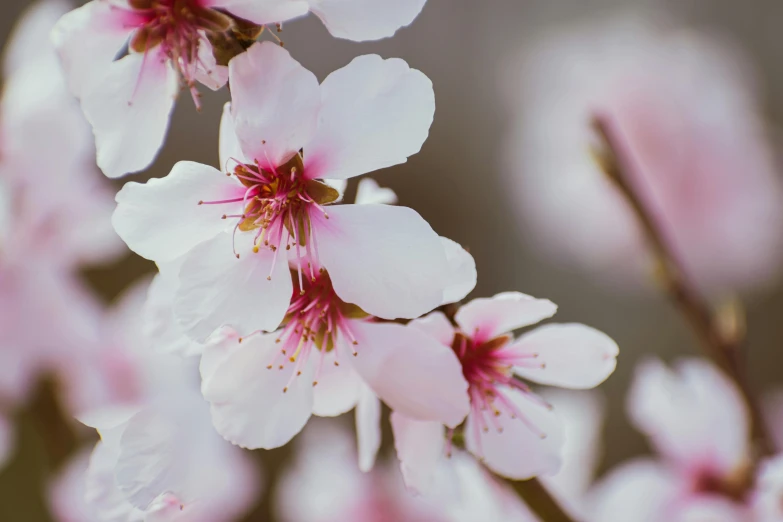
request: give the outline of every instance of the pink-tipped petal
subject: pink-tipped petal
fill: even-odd
[[[393,36],[397,30],[412,23],[421,11],[426,0],[399,0],[391,3],[385,0],[310,0],[310,8],[322,21],[332,35],[336,37],[357,41],[366,41],[377,40]]]
[[[443,426],[440,422],[414,420],[394,411],[390,417],[396,451],[404,481],[409,490],[418,494],[428,494],[432,488],[436,470],[444,457],[445,445],[445,431]]]
[[[231,233],[222,233],[190,250],[180,270],[180,285],[175,299],[174,312],[179,323],[188,335],[197,340],[204,340],[218,328],[225,325],[231,326],[243,336],[258,330],[274,331],[282,322],[291,299],[293,288],[288,266],[284,259],[274,262],[274,252],[262,247],[256,254],[252,251],[253,234],[238,232],[234,241]],[[234,255],[234,245],[240,257]]]
[[[439,421],[453,428],[461,423],[468,411],[467,383],[462,374],[462,369],[453,351],[417,329],[397,324],[378,324],[354,322],[351,326],[351,330],[356,339],[357,356],[353,356],[347,348],[342,345],[340,357],[351,362],[359,374],[378,396],[393,409],[414,419]]]
[[[114,178],[143,170],[153,162],[164,141],[175,100],[179,91],[178,73],[170,64],[152,52],[147,55],[132,53],[111,64],[105,76],[81,96],[82,109],[95,134],[98,166],[109,177]]]
[[[122,49],[130,34],[140,21],[127,9],[119,8],[108,1],[94,0],[65,14],[57,23],[51,33],[51,39],[60,56],[69,87],[75,96],[80,97],[100,83]]]
[[[365,55],[355,59],[347,66],[329,75],[321,86],[322,105],[316,133],[305,149],[305,170],[311,178],[345,179],[406,162],[408,157],[419,152],[428,135],[435,108],[434,94],[431,81],[421,72],[411,68],[401,59],[383,59],[376,55]]]
[[[115,230],[133,251],[146,258],[158,262],[172,261],[186,253],[202,242],[211,239],[224,230],[230,229],[232,224],[222,218],[226,211],[225,205],[198,204],[202,201],[218,200],[241,197],[244,189],[240,184],[211,167],[192,162],[182,162],[176,163],[168,177],[154,178],[143,184],[132,182],[127,183],[116,196],[117,204],[112,220]],[[236,208],[241,212],[241,201]]]
[[[465,425],[466,446],[469,451],[484,462],[489,469],[502,476],[516,480],[524,480],[540,475],[557,473],[561,465],[561,453],[564,440],[562,423],[553,410],[549,409],[536,398],[513,389],[499,388],[499,392],[504,394],[520,414],[513,417],[505,411],[495,417],[491,411],[481,412],[483,420],[478,418],[476,412],[471,412]]]
[[[454,339],[455,329],[444,314],[438,310],[418,319],[415,319],[409,323],[409,326],[420,330],[429,335],[445,346],[451,346]]]
[[[448,285],[444,291],[443,300],[443,304],[455,303],[465,298],[475,287],[477,280],[477,273],[476,264],[473,256],[469,253],[459,244],[445,237],[441,237],[441,241],[445,250],[447,261],[450,267],[448,281]]]
[[[409,208],[384,205],[339,205],[327,208],[328,219],[320,215],[314,223],[314,231],[320,260],[329,273],[335,291],[343,301],[355,304],[374,316],[386,319],[414,318],[428,312],[441,304],[448,271],[448,264],[440,239],[422,217]]]
[[[248,338],[212,372],[211,377],[203,388],[204,398],[210,402],[213,423],[220,434],[234,444],[251,449],[261,448],[270,449],[284,445],[302,429],[310,417],[313,403],[313,376],[312,365],[304,365],[301,375],[295,376],[295,365],[282,357],[274,335],[261,335]],[[278,368],[285,362],[283,369]]]
[[[637,428],[649,436],[656,449],[677,465],[690,468],[705,469],[711,473],[730,474],[745,464],[750,455],[749,440],[749,417],[741,396],[729,379],[709,363],[696,359],[687,359],[679,363],[674,372],[657,360],[651,359],[640,365],[629,393],[627,407],[629,416]]]
[[[308,142],[315,130],[320,102],[319,86],[316,77],[291,56],[286,50],[271,42],[255,43],[248,51],[231,60],[229,64],[229,75],[232,94],[231,108],[237,136],[245,156],[258,161],[264,168],[271,169],[283,164],[295,154]]]
[[[489,298],[480,298],[474,299],[460,308],[455,317],[456,321],[464,332],[478,342],[482,342],[523,327],[531,325],[553,316],[557,310],[557,305],[546,299],[539,299],[517,292],[504,292]]]
[[[522,336],[506,350],[521,356],[527,364],[515,366],[514,372],[521,377],[542,384],[575,389],[587,389],[595,387],[608,378],[614,370],[619,349],[616,343],[604,333],[582,324],[572,323],[568,324],[549,324],[538,328]]]
[[[377,454],[381,444],[381,403],[372,390],[363,384],[355,412],[359,469],[363,472],[369,472],[374,466]]]

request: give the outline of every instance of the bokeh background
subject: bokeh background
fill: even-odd
[[[775,0],[507,0],[429,0],[420,18],[390,41],[356,44],[332,38],[315,17],[286,24],[282,37],[292,54],[321,79],[359,54],[372,53],[403,58],[434,80],[437,105],[435,122],[423,150],[404,165],[381,172],[375,178],[398,192],[401,204],[417,209],[438,232],[468,247],[478,263],[479,281],[473,296],[488,296],[504,290],[517,290],[558,303],[558,321],[581,321],[609,333],[622,347],[617,372],[600,388],[608,400],[603,469],[646,450],[645,442],[626,422],[623,399],[637,360],[650,353],[670,360],[680,354],[697,354],[695,340],[675,310],[654,290],[626,293],[595,281],[589,274],[554,263],[538,254],[525,228],[516,221],[513,202],[504,186],[503,148],[510,122],[501,94],[507,71],[521,50],[541,36],[577,20],[604,19],[633,7],[655,16],[663,10],[675,24],[718,34],[735,42],[757,66],[764,92],[763,111],[771,125],[783,124],[783,3]],[[0,475],[0,521],[40,522],[48,520],[36,483],[48,465],[42,431],[50,435],[60,429],[56,420],[49,423],[28,412],[20,412],[19,453]],[[218,124],[222,106],[228,95],[224,92],[203,92],[203,110],[197,114],[186,95],[180,99],[165,148],[147,176],[164,176],[177,160],[190,160],[216,165]],[[748,368],[755,389],[768,391],[782,384],[783,291],[774,285],[747,301],[748,341]],[[133,280],[152,270],[154,266],[132,255],[113,265],[92,268],[84,275],[108,302]],[[3,0],[0,4],[0,42],[5,42],[16,18],[29,3],[24,0]],[[261,455],[271,485],[289,450],[283,449]],[[56,407],[44,392],[30,407],[48,408],[56,418]],[[263,503],[247,520],[269,520],[268,503]]]

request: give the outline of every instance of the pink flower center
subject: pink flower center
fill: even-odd
[[[313,232],[312,220],[321,217],[328,219],[328,215],[322,206],[335,201],[339,198],[339,193],[334,189],[318,181],[305,178],[301,154],[296,154],[286,163],[278,167],[262,168],[258,162],[252,165],[240,163],[228,175],[233,175],[246,189],[241,197],[218,201],[202,201],[198,204],[231,204],[241,202],[243,206],[243,214],[223,215],[223,219],[237,219],[234,231],[254,233],[254,252],[264,246],[276,253],[271,271],[277,262],[277,255],[280,250],[295,250],[300,291],[304,292],[303,271],[313,282],[317,277],[313,265],[304,259],[318,261],[317,246]]]
[[[301,369],[306,365],[313,351],[321,351],[313,385],[317,385],[326,354],[334,350],[338,342],[348,343],[354,356],[358,355],[355,348],[358,344],[351,330],[352,322],[359,320],[366,320],[369,316],[356,305],[343,302],[335,293],[328,273],[321,268],[313,279],[305,279],[301,290],[295,290],[277,341],[282,346],[277,358],[266,368],[282,370],[289,364],[296,364],[292,380],[302,374]],[[339,355],[334,362],[335,366],[339,366]],[[292,271],[292,277],[296,278],[296,273]],[[290,381],[283,391],[287,391]]]
[[[217,11],[204,7],[202,0],[128,0],[139,25],[128,46],[134,51],[146,54],[156,48],[173,63],[190,89],[195,103],[199,107],[199,95],[196,89],[196,76],[198,68],[208,73],[211,69],[199,59],[199,46],[207,45],[211,47],[208,36],[226,31],[231,27],[232,19]]]
[[[533,400],[547,407],[551,407],[530,390],[529,386],[514,376],[513,370],[515,366],[542,368],[542,364],[536,360],[537,354],[519,354],[509,349],[511,335],[504,335],[485,341],[475,341],[461,332],[457,332],[452,342],[452,349],[460,361],[464,377],[469,385],[468,391],[470,400],[474,429],[486,432],[493,428],[500,432],[504,431],[497,419],[502,415],[506,415],[512,419],[519,419],[543,439],[546,435],[528,420],[515,404],[504,393],[503,388],[517,389]]]

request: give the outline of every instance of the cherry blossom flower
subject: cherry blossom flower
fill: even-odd
[[[451,271],[441,240],[420,216],[408,208],[379,205],[328,205],[339,197],[339,192],[318,179],[344,179],[407,161],[423,144],[433,117],[434,97],[429,79],[400,60],[364,55],[329,76],[320,87],[315,77],[278,46],[265,41],[232,60],[229,67],[233,100],[225,111],[221,128],[221,162],[227,173],[197,163],[179,162],[167,177],[142,184],[128,183],[117,196],[118,205],[113,221],[117,232],[135,252],[161,265],[183,257],[173,312],[188,335],[201,341],[222,325],[230,325],[243,335],[259,330],[274,331],[283,320],[291,303],[292,287],[288,261],[295,267],[298,292],[321,287],[326,277],[318,274],[318,267],[328,271],[329,286],[341,300],[381,319],[414,318],[441,304]]]
[[[51,35],[61,56],[72,92],[80,99],[85,115],[92,125],[98,149],[98,164],[108,177],[117,177],[144,169],[152,163],[165,138],[171,113],[182,82],[191,92],[196,106],[200,107],[197,82],[215,91],[227,82],[226,61],[245,46],[234,36],[237,32],[252,40],[266,24],[280,23],[312,11],[321,18],[335,36],[357,40],[370,40],[390,36],[399,28],[412,22],[422,8],[425,0],[406,0],[390,3],[379,0],[310,0],[94,0],[62,17]],[[229,55],[222,56],[225,46],[231,47]]]
[[[234,443],[247,447],[274,447],[284,444],[300,431],[312,413],[328,417],[340,415],[355,408],[360,468],[364,471],[371,469],[381,442],[379,398],[418,419],[438,419],[449,425],[459,424],[467,412],[466,384],[452,352],[426,336],[394,323],[381,323],[354,305],[347,304],[336,294],[327,272],[318,271],[315,280],[303,280],[303,292],[295,289],[282,329],[274,336],[254,336],[240,341],[235,332],[224,330],[224,342],[213,342],[205,349],[201,364],[204,396],[212,405],[213,420],[219,432]],[[475,263],[470,255],[452,240],[440,238],[450,264],[446,279],[452,282],[443,291],[442,304],[461,299],[476,285]],[[360,181],[356,202],[359,206],[395,201],[394,193],[367,178]],[[437,382],[438,390],[422,401],[422,390]]]
[[[643,232],[626,201],[590,154],[597,141],[589,123],[597,110],[612,121],[635,167],[628,176],[691,279],[704,291],[716,294],[763,288],[780,271],[783,240],[777,232],[783,225],[783,190],[761,113],[761,96],[750,61],[735,50],[689,31],[675,31],[632,16],[608,22],[574,27],[525,48],[521,67],[514,67],[507,94],[515,125],[507,142],[508,184],[514,207],[544,251],[554,260],[586,268],[621,288],[633,288],[641,281],[648,281],[651,263]]]
[[[660,456],[659,460],[638,459],[622,465],[601,480],[591,493],[590,520],[605,522],[620,521],[702,521],[711,520],[733,522],[753,520],[746,501],[752,479],[749,475],[751,461],[748,414],[741,397],[731,382],[710,364],[693,359],[680,362],[674,372],[659,362],[651,359],[640,367],[629,395],[628,410],[633,423],[649,437],[653,446]]]
[[[428,497],[414,497],[406,491],[397,469],[386,465],[377,467],[370,475],[357,472],[353,443],[344,431],[331,424],[322,421],[308,426],[298,443],[296,461],[283,477],[276,498],[277,512],[282,522],[333,522],[337,520],[348,522],[390,522],[394,521],[427,522],[482,522],[488,520],[501,520],[511,522],[531,522],[535,519],[513,493],[493,480],[475,461],[462,453],[457,453],[439,478],[438,493]]]
[[[439,311],[411,323],[410,328],[424,332],[443,345],[451,348],[460,361],[463,374],[469,385],[470,409],[464,428],[465,447],[496,473],[513,479],[523,479],[543,474],[552,474],[558,470],[563,439],[561,422],[546,402],[534,393],[519,377],[542,384],[577,389],[587,389],[598,385],[612,373],[616,365],[617,345],[605,334],[581,324],[552,324],[540,327],[514,340],[509,332],[538,322],[555,314],[556,306],[548,300],[535,298],[516,292],[505,292],[490,298],[475,299],[460,308],[454,318],[456,327]],[[453,430],[448,433],[449,447],[443,425],[436,422],[423,422],[408,418],[403,412],[394,411],[391,418],[397,452],[406,482],[414,491],[426,492],[432,483],[432,471],[445,453],[449,452]]]

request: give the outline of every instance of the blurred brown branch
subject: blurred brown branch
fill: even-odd
[[[515,490],[525,503],[539,518],[545,522],[575,522],[575,520],[562,508],[559,503],[536,477],[529,480],[512,483]]]
[[[744,341],[744,327],[727,327],[727,323],[741,323],[741,314],[735,314],[730,321],[721,321],[722,317],[688,279],[663,230],[659,227],[654,215],[639,195],[639,187],[634,185],[640,178],[631,174],[636,167],[622,139],[610,118],[599,113],[593,116],[593,126],[603,141],[603,149],[598,151],[597,157],[604,172],[615,184],[630,205],[641,225],[655,260],[659,278],[665,291],[689,323],[699,339],[703,349],[737,385],[751,413],[753,438],[762,454],[770,454],[773,450],[766,426],[756,399],[746,378],[742,353]]]

